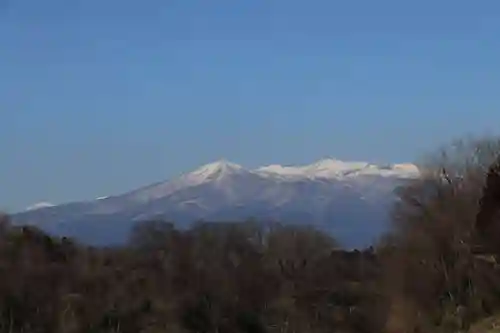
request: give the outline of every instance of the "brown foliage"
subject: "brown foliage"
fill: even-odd
[[[466,142],[457,142],[433,156],[423,168],[424,173],[421,179],[399,190],[400,200],[394,209],[394,220],[395,226],[390,251],[386,251],[385,261],[388,296],[392,301],[392,308],[399,318],[392,318],[387,323],[395,326],[399,332],[429,332],[439,330],[454,331],[468,327],[470,323],[498,307],[500,284],[498,280],[499,275],[492,266],[481,260],[475,254],[475,247],[478,243],[475,224],[486,171],[499,152],[500,142],[488,140],[473,140]],[[401,323],[406,325],[403,330]]]
[[[379,270],[375,254],[371,251],[359,252],[346,252],[338,249],[333,239],[312,229],[277,225],[266,226],[253,223],[204,223],[185,231],[176,230],[171,224],[155,221],[136,227],[129,247],[105,249],[83,247],[69,240],[51,237],[32,227],[5,227],[0,242],[0,332],[249,332],[328,332],[342,330],[346,332],[376,332],[382,329],[385,308],[376,287]]]

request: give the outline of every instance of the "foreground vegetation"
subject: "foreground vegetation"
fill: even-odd
[[[241,333],[262,332],[384,332],[391,333],[414,332],[494,332],[495,315],[500,312],[500,272],[494,260],[500,251],[496,208],[500,207],[500,178],[498,171],[490,167],[500,152],[500,141],[490,139],[456,143],[425,160],[423,178],[397,191],[400,199],[394,209],[394,227],[375,247],[359,251],[346,251],[339,248],[332,237],[309,228],[274,224],[244,223],[201,223],[188,230],[177,230],[170,222],[154,221],[139,224],[132,233],[128,244],[121,248],[89,248],[68,239],[51,237],[32,227],[11,226],[5,215],[0,222],[0,332],[159,332]]]
[[[52,238],[35,229],[26,227],[14,228],[4,226],[2,230],[0,299],[2,308],[0,329],[6,332],[282,332],[323,332],[341,329],[345,331],[372,332],[374,327],[381,329],[383,315],[376,314],[384,309],[378,285],[379,266],[372,251],[346,252],[335,250],[335,243],[329,238],[314,231],[276,226],[266,229],[253,224],[205,224],[184,232],[176,230],[166,223],[152,222],[137,229],[130,247],[119,249],[94,249],[78,246],[69,240]]]

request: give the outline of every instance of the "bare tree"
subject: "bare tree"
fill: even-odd
[[[408,321],[418,322],[417,318],[426,318],[426,323],[419,321],[420,329],[429,330],[436,325],[454,330],[468,325],[471,319],[481,315],[485,305],[495,301],[485,299],[491,284],[486,283],[486,275],[491,274],[477,258],[474,253],[474,246],[478,243],[475,226],[477,214],[487,171],[500,152],[500,139],[496,138],[468,139],[455,141],[432,154],[425,156],[420,165],[422,172],[421,178],[410,184],[398,189],[399,201],[395,206],[393,214],[394,226],[393,244],[397,247],[388,261],[390,285],[397,300],[406,299],[413,310],[412,317]]]

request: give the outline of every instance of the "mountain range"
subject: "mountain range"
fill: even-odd
[[[126,240],[133,225],[141,221],[156,219],[172,221],[182,228],[187,227],[197,221],[240,221],[252,218],[262,221],[277,221],[285,223],[310,225],[333,234],[340,242],[349,247],[365,246],[388,228],[390,208],[395,199],[393,192],[394,188],[420,176],[418,168],[412,164],[377,165],[364,162],[345,162],[334,159],[323,159],[312,164],[301,166],[289,166],[273,165],[252,169],[224,160],[213,162],[173,179],[149,185],[123,194],[106,196],[87,201],[58,204],[43,202],[32,206],[23,211],[13,215],[13,222],[36,225],[50,233],[72,237],[94,245],[109,245],[122,243]]]

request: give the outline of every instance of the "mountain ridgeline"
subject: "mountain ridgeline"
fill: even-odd
[[[187,228],[197,221],[240,221],[254,219],[265,222],[278,221],[282,223],[310,225],[334,235],[346,247],[364,247],[387,229],[389,211],[395,199],[393,189],[419,176],[418,168],[410,164],[400,164],[381,166],[363,162],[344,162],[333,159],[323,159],[313,164],[304,166],[287,166],[273,165],[250,170],[236,164],[223,160],[208,164],[177,178],[143,187],[123,194],[103,197],[88,201],[54,205],[47,203],[37,204],[13,216],[14,223],[35,225],[52,234],[73,237],[91,245],[107,245],[124,243],[133,226],[141,221],[154,220],[173,221],[179,228]]]

